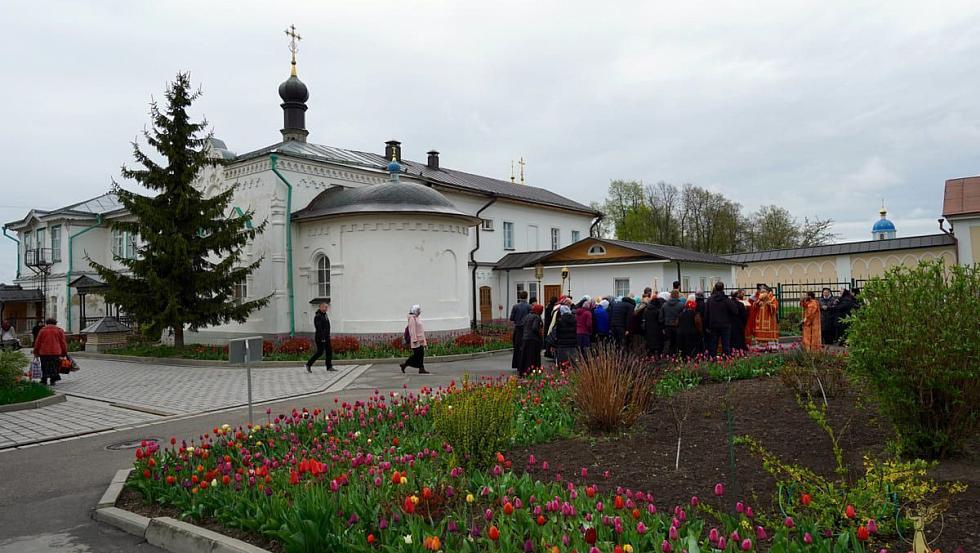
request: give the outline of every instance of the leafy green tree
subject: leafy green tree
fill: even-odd
[[[185,326],[192,330],[233,321],[244,323],[250,313],[266,305],[269,296],[249,301],[234,297],[234,289],[261,265],[262,258],[242,265],[243,247],[265,228],[265,223],[251,226],[252,211],[229,217],[229,207],[234,191],[232,187],[207,199],[193,184],[196,175],[205,167],[219,162],[209,157],[206,147],[210,134],[205,133],[206,122],[190,121],[187,110],[201,92],[192,92],[189,74],[181,73],[169,84],[165,96],[168,104],[163,112],[155,101],[149,104],[153,130],[144,132],[145,140],[162,158],[161,164],[143,152],[137,143],[133,142],[133,155],[141,169],[122,168],[122,176],[135,181],[158,194],[150,197],[128,191],[115,184],[114,192],[135,220],[114,222],[113,229],[141,237],[134,256],[114,257],[125,271],[117,271],[95,262],[89,262],[108,286],[104,299],[119,306],[154,332],[173,328],[175,345],[183,346]]]
[[[941,457],[962,451],[968,439],[976,435],[980,421],[980,283],[980,267],[947,266],[939,261],[923,262],[911,269],[900,266],[889,270],[883,277],[870,280],[861,291],[862,305],[849,320],[849,369],[867,384],[862,388],[879,403],[883,415],[891,421],[896,431],[895,440],[902,453],[919,456]]]

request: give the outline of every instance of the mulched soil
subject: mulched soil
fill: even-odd
[[[165,506],[155,503],[148,503],[139,492],[127,487],[122,492],[115,503],[117,507],[151,518],[160,517],[170,517],[182,521],[180,510],[169,506]],[[258,534],[239,529],[225,527],[216,520],[212,519],[205,519],[200,521],[190,520],[186,521],[196,525],[251,544],[262,548],[274,553],[282,553],[283,549],[280,543]]]
[[[726,405],[732,406],[734,435],[750,435],[785,461],[801,464],[824,476],[833,476],[835,464],[829,437],[798,406],[792,394],[776,379],[757,379],[730,383],[705,385],[687,392],[691,407],[682,432],[683,439],[679,471],[674,469],[678,434],[671,413],[663,403],[641,418],[629,434],[580,437],[511,451],[515,471],[525,470],[530,453],[535,455],[538,463],[528,471],[548,479],[560,472],[566,480],[580,481],[581,468],[588,468],[588,481],[599,481],[606,491],[618,486],[652,492],[661,509],[689,504],[692,494],[714,503],[713,488],[716,481],[726,484],[726,500],[744,499],[758,513],[779,511],[773,503],[777,484],[745,446],[735,446],[735,470],[730,469]],[[932,474],[937,480],[957,480],[969,484],[969,489],[953,502],[943,524],[937,522],[927,529],[926,536],[944,551],[980,551],[980,459],[976,455],[942,463]],[[863,472],[862,456],[882,454],[892,431],[877,416],[873,407],[864,405],[851,394],[829,400],[828,419],[838,432],[847,425],[841,441],[848,467],[856,474]],[[541,469],[541,460],[550,464],[547,476]],[[609,471],[609,479],[603,480],[604,471]]]

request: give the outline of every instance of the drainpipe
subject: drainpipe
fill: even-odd
[[[959,250],[958,239],[955,235],[952,228],[952,224],[950,224],[950,228],[947,230],[944,225],[946,219],[941,217],[938,220],[940,230],[952,238],[954,242],[954,260],[956,264],[959,264]]]
[[[473,265],[471,277],[471,288],[472,298],[473,316],[471,320],[471,328],[475,330],[477,326],[477,316],[478,302],[476,280],[476,275],[478,267],[475,258],[475,254],[480,248],[480,237],[482,222],[478,221],[476,228],[476,244],[474,249],[470,251],[470,261]],[[475,216],[479,218],[482,212],[495,203],[498,199],[496,195],[493,195],[492,198],[477,211]]]
[[[68,257],[68,267],[66,273],[66,330],[68,334],[72,332],[71,292],[70,283],[72,279],[73,265],[73,242],[75,238],[101,225],[103,221],[102,215],[98,214],[94,224],[81,230],[76,233],[69,235],[68,246],[69,246]]]
[[[2,227],[3,235],[14,242],[15,242],[16,246],[16,253],[17,265],[16,278],[19,279],[21,270],[21,255],[19,247],[20,243],[18,239],[11,236],[7,233],[7,226],[5,225]]]
[[[681,275],[681,266],[680,262],[676,262],[677,268],[677,275],[678,287],[680,288],[682,280]]]
[[[293,276],[292,249],[291,212],[292,186],[277,168],[278,157],[274,154],[270,154],[271,169],[286,187],[287,191],[286,208],[286,243],[287,287],[289,322],[289,335],[295,337],[294,297]]]

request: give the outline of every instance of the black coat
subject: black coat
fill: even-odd
[[[317,311],[314,316],[315,338],[316,342],[330,342],[330,323],[329,319],[325,313],[318,310]]]
[[[664,302],[660,298],[650,302],[645,309],[643,313],[644,336],[645,336],[647,347],[650,352],[658,352],[663,349],[664,343],[664,333],[662,323],[660,322],[661,314],[661,307]]]
[[[678,298],[671,298],[665,302],[660,311],[660,321],[665,326],[669,326],[676,327],[678,322],[678,318],[684,307],[684,303]]]
[[[738,315],[734,300],[721,291],[714,291],[705,303],[704,315],[706,328],[723,330],[730,329],[736,323]]]
[[[624,297],[622,301],[614,303],[610,307],[610,329],[621,329],[626,330],[629,326],[630,318],[635,308],[635,302],[632,298]]]
[[[554,308],[557,302],[549,302],[544,310],[544,329],[551,329],[551,320],[553,316],[554,312]]]
[[[558,347],[577,347],[576,318],[572,313],[567,313],[563,315],[560,315],[555,325],[555,345]]]
[[[527,314],[521,322],[523,341],[527,342],[532,341],[536,341],[539,347],[542,339],[542,327],[543,325],[542,318],[538,315],[532,312]]]
[[[731,331],[731,347],[734,349],[739,349],[743,350],[747,348],[745,337],[745,330],[748,320],[748,310],[744,304],[740,301],[733,299],[732,302],[735,306],[736,314]]]
[[[519,299],[518,303],[514,304],[511,311],[509,320],[516,326],[522,326],[525,317],[530,311],[530,305],[525,301]]]

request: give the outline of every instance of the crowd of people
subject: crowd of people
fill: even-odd
[[[730,355],[739,350],[747,350],[752,346],[768,347],[778,342],[780,334],[777,317],[778,301],[772,288],[760,283],[750,297],[741,289],[728,294],[722,282],[716,283],[709,295],[699,291],[683,295],[679,282],[673,282],[673,290],[656,293],[650,288],[645,289],[642,296],[599,297],[583,296],[576,301],[566,296],[550,298],[547,305],[540,304],[525,291],[519,293],[517,303],[512,307],[509,319],[513,325],[513,345],[512,367],[522,375],[541,365],[542,352],[560,365],[585,352],[595,343],[611,343],[617,346],[643,351],[647,354],[690,357],[702,354],[709,356]],[[843,320],[857,305],[853,295],[845,289],[837,299],[826,288],[819,301],[813,292],[801,302],[803,313],[803,346],[808,349],[818,349],[823,344],[836,343],[843,335]]]

